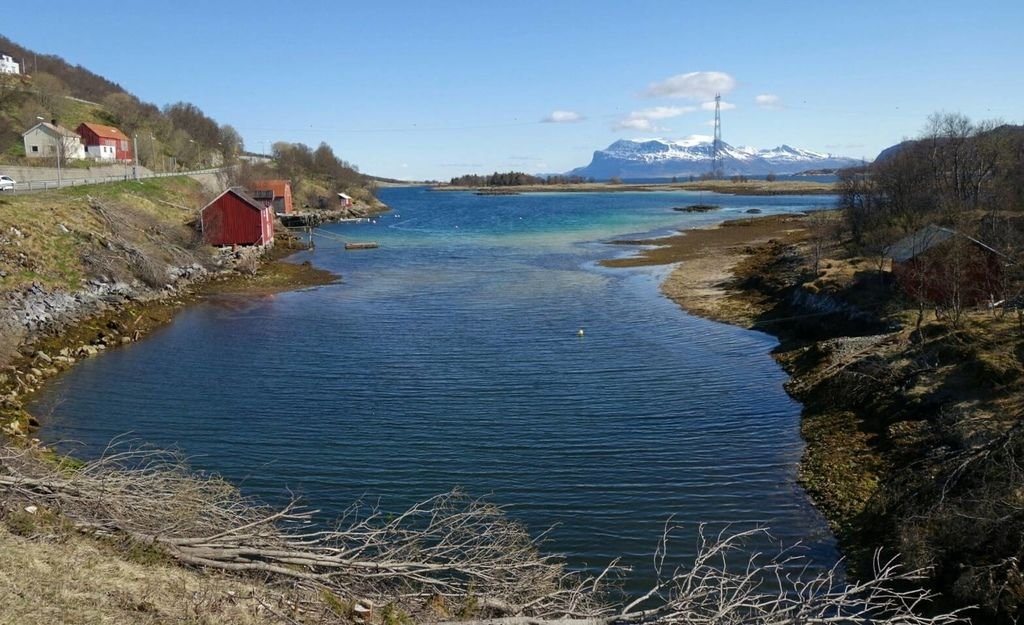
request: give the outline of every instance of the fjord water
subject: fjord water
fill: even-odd
[[[144,341],[81,363],[49,385],[30,409],[43,417],[42,436],[81,456],[94,456],[119,435],[185,451],[194,467],[220,473],[263,500],[280,502],[291,488],[317,509],[337,513],[360,496],[393,510],[457,486],[501,504],[537,533],[555,525],[546,548],[566,554],[574,565],[600,566],[621,555],[642,581],[667,518],[686,525],[675,548],[682,558],[693,551],[696,523],[768,526],[782,543],[803,542],[816,566],[830,566],[836,559],[832,537],[796,482],[799,406],[783,392],[784,374],[768,354],[776,341],[766,335],[690,317],[657,291],[667,268],[624,270],[599,269],[595,261],[634,250],[604,243],[610,238],[662,233],[742,215],[750,207],[767,213],[802,211],[829,203],[829,197],[713,198],[723,210],[705,214],[674,213],[670,207],[710,199],[689,193],[534,194],[488,197],[405,188],[381,191],[393,211],[372,223],[331,225],[323,231],[348,240],[380,242],[380,250],[345,252],[337,238],[317,237],[317,248],[294,257],[342,274],[339,284],[263,297],[221,297],[195,306]]]

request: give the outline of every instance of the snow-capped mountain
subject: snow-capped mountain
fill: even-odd
[[[650,139],[646,140],[618,140],[605,149],[596,151],[589,166],[574,169],[569,174],[600,179],[615,177],[638,179],[698,175],[711,171],[713,164],[713,138],[708,136],[697,135],[681,140]],[[842,168],[859,165],[860,160],[791,147],[787,145],[761,150],[749,147],[735,147],[722,142],[722,164],[725,175],[746,175],[791,174],[814,169]]]

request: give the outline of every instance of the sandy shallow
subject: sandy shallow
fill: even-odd
[[[633,267],[679,263],[661,285],[662,292],[690,313],[712,319],[748,327],[762,310],[757,303],[730,287],[736,278],[735,273],[738,266],[757,252],[756,247],[773,240],[795,242],[806,235],[805,215],[774,215],[726,222],[715,227],[686,230],[668,237],[646,240],[618,240],[612,244],[652,246],[639,251],[635,256],[605,260],[600,263],[608,267]]]

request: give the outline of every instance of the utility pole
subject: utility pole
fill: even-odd
[[[723,178],[722,149],[721,124],[720,103],[721,99],[720,92],[715,97],[714,135],[713,146],[713,178],[718,179]]]
[[[138,174],[137,170],[139,165],[138,151],[137,138],[137,133],[133,133],[133,152],[135,164],[133,168],[133,178],[138,181]]]
[[[56,154],[57,176],[57,186],[58,190],[62,186],[61,163],[62,152],[67,149],[66,138],[62,133],[60,126],[54,124],[54,128],[56,133]],[[36,115],[36,119],[46,124],[45,118]]]

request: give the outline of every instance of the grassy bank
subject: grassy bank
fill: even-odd
[[[166,264],[177,261],[205,260],[210,254],[201,248],[194,229],[187,227],[207,198],[199,184],[187,176],[84,186],[38,193],[0,197],[0,270],[5,274],[0,284],[0,293],[38,282],[46,287],[73,290],[81,287],[86,279],[103,276],[112,279],[148,278],[142,257],[133,257],[135,250],[153,263]]]
[[[433,187],[433,191],[457,191],[490,194],[497,190],[509,193],[569,192],[578,193],[696,191],[708,191],[727,194],[760,196],[767,195],[827,195],[836,193],[835,183],[812,181],[773,181],[753,180],[745,182],[737,182],[725,180],[712,180],[677,183],[666,183],[616,184],[604,182],[569,184],[526,185],[505,187],[469,187],[449,185],[441,185]]]
[[[59,458],[31,436],[39,420],[22,406],[49,379],[81,361],[134,342],[173,319],[186,306],[205,297],[229,294],[264,294],[336,281],[335,275],[308,265],[282,261],[302,245],[282,232],[276,247],[262,257],[219,255],[199,242],[189,222],[208,198],[199,185],[187,177],[71,188],[47,193],[0,197],[0,298],[13,308],[24,303],[21,294],[28,290],[44,302],[50,296],[63,303],[92,287],[119,282],[134,284],[124,295],[67,309],[68,319],[29,330],[5,316],[0,393],[0,530],[0,623],[54,622],[71,623],[120,622],[147,623],[317,623],[337,619],[337,613],[315,593],[269,585],[259,578],[185,569],[144,541],[128,540],[101,527],[77,527],[45,493],[31,493],[4,481],[16,466],[72,479],[83,464]],[[172,280],[166,271],[183,266],[202,269],[197,275]],[[107,493],[94,500],[112,502]]]
[[[209,196],[193,179],[181,177],[69,188],[51,192],[0,197],[0,298],[7,311],[0,324],[0,429],[24,438],[37,420],[22,409],[23,402],[48,379],[84,358],[135,341],[169,321],[184,307],[202,297],[226,293],[267,293],[332,282],[338,277],[305,264],[297,265],[279,260],[303,246],[283,231],[275,247],[261,258],[251,252],[223,253],[204,245],[191,223]]]

